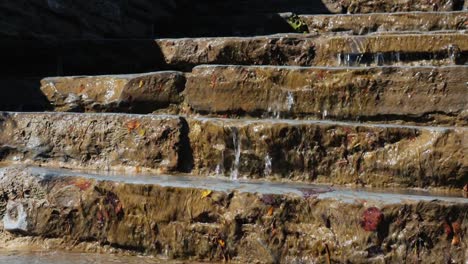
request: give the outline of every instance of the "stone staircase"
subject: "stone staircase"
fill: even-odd
[[[303,0],[287,1],[207,1],[180,9],[174,13],[179,19],[146,17],[149,22],[134,23],[152,29],[155,22],[172,27],[151,32],[158,39],[150,39],[144,34],[131,38],[113,37],[128,33],[129,27],[108,31],[116,35],[91,38],[81,36],[59,40],[45,37],[46,30],[37,24],[31,34],[38,38],[19,40],[13,37],[17,29],[0,33],[10,36],[0,44],[6,62],[12,65],[0,78],[7,90],[0,102],[0,167],[0,248],[33,247],[97,252],[152,255],[162,260],[255,263],[461,263],[468,261],[468,162],[467,158],[468,118],[468,14],[466,2],[449,0],[377,1],[320,1],[316,5]],[[97,36],[106,31],[87,23],[85,29]],[[138,5],[130,4],[125,19],[134,18]],[[295,32],[298,22],[307,33]],[[90,11],[89,21],[100,18]]]

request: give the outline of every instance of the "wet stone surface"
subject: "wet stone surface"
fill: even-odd
[[[387,120],[391,119],[424,122],[436,120],[438,124],[467,124],[467,111],[468,100],[465,94],[468,71],[468,67],[461,66],[445,67],[374,67],[368,68],[290,67],[256,66],[219,66],[200,66],[195,68],[188,79],[186,87],[186,102],[196,111],[202,113],[235,114],[241,115],[281,117],[307,117],[355,120]]]
[[[135,183],[107,180],[82,173],[52,172],[42,169],[9,168],[1,170],[0,185],[0,211],[4,219],[6,205],[14,201],[36,205],[26,217],[29,227],[28,232],[2,232],[0,237],[8,246],[18,241],[28,241],[31,245],[45,237],[50,240],[60,238],[61,244],[57,248],[88,242],[95,242],[99,244],[173,258],[206,261],[220,261],[229,259],[235,262],[247,262],[266,263],[304,261],[313,259],[323,261],[328,257],[335,261],[349,260],[353,262],[374,262],[382,258],[392,261],[411,259],[440,262],[445,260],[462,261],[464,257],[464,245],[452,246],[450,241],[466,232],[466,217],[467,203],[458,203],[439,201],[406,201],[384,204],[370,198],[364,201],[356,200],[350,203],[328,198],[306,197],[288,194],[263,194],[244,192],[211,190],[204,187],[165,187],[149,183]],[[457,227],[447,235],[443,227],[447,225]],[[362,220],[370,221],[372,228],[368,229],[362,227]],[[377,210],[369,208],[376,208],[381,216],[371,217],[368,212]],[[324,252],[325,247],[329,248],[329,254]],[[171,182],[166,179],[160,182]]]
[[[468,19],[468,12],[463,11],[457,12],[417,12],[385,13],[342,15],[301,15],[300,18],[307,26],[310,32],[352,32],[352,34],[363,35],[378,32],[397,32],[412,31],[419,32],[441,30],[468,30],[466,22]]]
[[[90,114],[84,115],[60,113],[1,113],[0,118],[0,158],[4,161],[24,163],[41,164],[58,167],[99,169],[100,170],[121,169],[167,171],[175,170],[179,167],[180,140],[183,123],[179,117],[173,116],[150,116],[103,114]]]
[[[463,128],[445,128],[390,125],[373,125],[321,121],[267,120],[251,120],[188,118],[190,130],[189,136],[193,153],[194,169],[195,173],[233,176],[233,172],[237,172],[241,176],[272,179],[283,178],[302,181],[329,182],[343,184],[350,183],[377,186],[455,186],[461,188],[466,180],[466,163],[464,159],[463,141],[467,130]]]
[[[90,76],[60,77],[46,78],[41,81],[41,90],[48,99],[56,111],[68,111],[115,112],[119,111],[128,112],[146,113],[154,111],[161,108],[165,108],[172,104],[177,104],[181,102],[182,98],[180,94],[185,89],[185,76],[179,72],[158,72],[154,73],[126,75],[104,76]]]

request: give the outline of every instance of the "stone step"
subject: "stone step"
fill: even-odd
[[[331,34],[326,35],[302,34],[284,34],[250,37],[237,37],[135,40],[69,40],[57,41],[35,40],[5,40],[0,43],[0,54],[6,64],[11,65],[0,73],[0,78],[6,78],[31,76],[38,77],[72,75],[119,74],[164,70],[178,70],[189,71],[195,66],[202,64],[269,65],[311,66],[368,65],[433,65],[466,64],[468,57],[468,34],[458,33],[432,33],[430,34],[379,34],[363,36],[355,36]]]
[[[284,67],[262,66],[214,66],[208,65],[195,67],[187,80],[185,97],[188,105],[197,112],[206,113],[260,116],[307,117],[358,120],[400,120],[422,122],[435,121],[440,124],[453,124],[468,125],[468,99],[465,95],[468,81],[468,66],[428,67],[341,67],[337,68],[325,67]]]
[[[286,34],[248,38],[233,37],[229,38],[204,38],[164,39],[156,40],[159,46],[167,64],[174,68],[186,69],[202,64],[262,65],[310,66],[314,65],[323,66],[395,65],[438,65],[465,64],[468,57],[468,35],[461,33],[402,34],[379,34],[364,36],[334,35],[308,35]]]
[[[464,0],[436,0],[432,1],[420,0],[413,0],[409,1],[403,0],[379,0],[375,1],[361,0],[345,0],[341,1],[329,0],[316,1],[312,2],[307,0],[237,0],[218,1],[208,0],[206,1],[198,1],[196,5],[188,5],[185,14],[209,15],[215,14],[226,15],[238,14],[259,13],[292,12],[303,14],[322,14],[333,13],[337,14],[352,13],[400,12],[423,11],[449,11],[462,10]]]
[[[236,20],[236,16],[248,16],[248,20],[257,22],[268,28],[267,24],[270,20],[258,19],[266,14],[282,12],[294,12],[300,14],[325,14],[364,13],[408,11],[447,11],[462,10],[463,0],[418,0],[406,1],[380,0],[370,2],[366,0],[346,0],[342,1],[330,0],[316,1],[312,2],[308,0],[229,0],[221,1],[205,0],[193,2],[182,0],[168,0],[158,1],[142,0],[130,3],[113,0],[78,2],[66,2],[31,0],[20,0],[16,1],[8,1],[0,3],[0,17],[4,18],[0,23],[0,35],[3,39],[8,38],[23,39],[28,37],[57,39],[62,38],[72,39],[83,38],[138,38],[171,37],[178,36],[181,30],[190,34],[190,29],[209,36],[214,32],[219,32],[218,36],[229,30],[217,26],[217,21],[231,26],[245,25],[244,21]],[[219,20],[209,20],[204,18],[217,16]],[[211,21],[206,23],[199,23],[200,20]],[[253,32],[249,28],[244,33]],[[211,33],[205,28],[212,28]]]
[[[337,189],[306,185],[266,185],[261,183],[231,182],[225,180],[188,177],[152,176],[111,177],[100,175],[40,168],[9,167],[0,170],[0,212],[3,222],[0,232],[0,238],[5,246],[20,242],[24,245],[55,245],[55,249],[64,247],[96,250],[98,246],[124,249],[174,259],[189,259],[193,261],[216,261],[229,260],[242,263],[293,263],[306,261],[335,262],[345,259],[356,263],[371,262],[383,258],[392,262],[415,258],[425,263],[433,262],[441,263],[448,259],[455,262],[463,262],[466,244],[462,243],[462,230],[466,229],[466,212],[468,208],[468,198],[434,196]]]
[[[54,167],[122,171],[177,172],[190,172],[201,175],[217,175],[235,178],[265,178],[269,180],[281,180],[378,186],[461,187],[466,183],[466,172],[467,164],[464,158],[464,141],[468,130],[463,127],[429,127],[324,121],[266,120],[247,120],[145,115],[112,114],[30,113],[12,113],[4,112],[0,124],[0,160],[4,163],[44,165]]]
[[[175,114],[192,110],[196,112],[214,115],[241,115],[269,117],[329,118],[342,120],[403,121],[422,124],[449,125],[467,125],[468,103],[465,93],[468,71],[467,66],[427,67],[382,67],[344,68],[260,66],[198,66],[190,73],[187,84],[183,72],[157,72],[144,74],[120,75],[57,77],[42,79],[41,91],[55,111],[150,113],[154,111]]]
[[[208,174],[229,176],[233,178],[265,178],[275,180],[285,180],[345,184],[360,184],[374,186],[455,186],[462,187],[466,179],[467,163],[464,158],[464,150],[462,146],[468,132],[467,128],[445,127],[429,127],[394,125],[368,124],[326,121],[306,121],[273,119],[269,120],[251,120],[196,118],[189,118],[189,135],[194,163],[193,172],[201,175]]]
[[[388,13],[353,14],[349,15],[300,15],[299,17],[307,26],[310,32],[352,32],[352,34],[363,35],[375,32],[413,31],[426,31],[449,30],[464,30],[468,29],[468,11],[459,11],[457,12],[410,12]]]
[[[183,170],[183,164],[179,164],[183,157],[179,157],[185,145],[183,132],[186,128],[186,122],[178,116],[150,116],[103,114],[84,114],[86,115],[55,113],[10,113],[4,112],[0,117],[0,159],[21,163],[46,164],[57,167],[82,168],[105,170],[136,170],[141,168],[152,169],[156,171],[166,171]]]
[[[453,30],[459,31],[468,29],[468,11],[455,11],[453,12],[411,12],[356,14],[324,15],[298,15],[299,19],[292,17],[293,13],[263,13],[222,16],[218,15],[197,16],[190,14],[175,21],[169,19],[159,30],[167,30],[158,35],[169,37],[210,37],[267,35],[278,33],[292,33],[297,31],[303,34],[302,30],[296,29],[289,23],[293,21],[301,21],[306,25],[309,32],[325,33],[330,32],[343,32],[362,35],[377,32],[412,31],[419,32],[430,31]]]
[[[41,81],[41,90],[56,111],[70,111],[115,112],[117,111],[146,113],[154,111],[161,108],[166,108],[173,104],[178,104],[182,102],[182,97],[180,93],[184,90],[186,81],[184,73],[164,71],[144,74],[89,76],[58,77],[46,78]]]

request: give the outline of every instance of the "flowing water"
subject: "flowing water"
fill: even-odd
[[[234,160],[233,166],[231,172],[231,180],[236,180],[238,179],[239,171],[240,158],[241,150],[241,143],[238,132],[237,128],[233,127],[231,130],[233,141],[233,145],[235,153],[234,156],[235,159]]]
[[[167,260],[159,259],[153,257],[133,256],[124,256],[108,254],[88,253],[77,253],[58,251],[18,251],[0,250],[0,263],[5,264],[105,264],[124,263],[133,264],[180,263],[184,263],[174,261],[168,262]]]
[[[241,179],[233,181],[223,177],[203,177],[188,175],[183,175],[175,176],[171,175],[133,174],[121,174],[117,173],[107,174],[97,174],[81,171],[75,171],[60,169],[51,169],[36,167],[29,168],[33,174],[45,179],[56,177],[81,177],[103,181],[113,181],[128,184],[152,184],[164,187],[193,188],[202,189],[206,189],[214,191],[229,192],[234,190],[242,192],[265,194],[293,195],[304,196],[304,191],[316,194],[318,199],[334,199],[349,203],[355,203],[363,200],[374,201],[380,204],[393,204],[411,201],[416,202],[437,200],[458,203],[468,203],[468,199],[462,197],[461,193],[437,193],[423,190],[405,189],[388,189],[357,188],[335,187],[331,188],[325,185],[321,185],[301,183],[266,182],[262,181],[246,180]],[[0,176],[3,170],[0,167]]]

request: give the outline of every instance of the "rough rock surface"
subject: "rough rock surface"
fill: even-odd
[[[392,32],[415,31],[457,30],[464,30],[468,29],[468,12],[464,11],[460,12],[426,12],[404,13],[377,13],[365,14],[343,15],[338,16],[334,15],[299,15],[300,19],[307,25],[310,32],[351,32],[354,34],[362,35],[377,32]]]
[[[203,113],[234,114],[246,114],[256,116],[275,116],[298,117],[311,116],[320,118],[378,120],[393,119],[427,121],[435,118],[439,124],[467,124],[468,100],[466,93],[466,83],[468,79],[468,67],[385,67],[363,68],[311,68],[222,66],[199,66],[194,69],[187,82],[186,93],[186,101],[195,111]]]
[[[389,125],[372,125],[332,122],[272,120],[252,120],[200,119],[188,119],[190,130],[189,137],[193,153],[194,171],[200,174],[213,174],[273,179],[284,178],[292,180],[346,184],[350,183],[375,186],[411,186],[415,187],[444,186],[462,187],[466,182],[466,171],[468,167],[465,150],[467,130],[463,128],[438,128]]]
[[[201,64],[227,64],[256,65],[260,64],[267,65],[310,65],[314,57],[314,40],[315,36],[305,36],[301,34],[281,34],[277,35],[249,37],[204,38],[165,39],[155,40],[160,48],[167,64],[177,68],[188,69]]]
[[[183,148],[181,144],[181,130],[184,122],[178,117],[154,116],[137,116],[106,114],[89,114],[83,115],[59,113],[1,113],[0,118],[0,161],[48,165],[54,167],[58,167],[107,170],[113,169],[169,171],[178,169],[179,164],[179,155]]]
[[[371,65],[438,65],[465,64],[468,50],[468,35],[460,33],[402,34],[387,34],[360,36],[339,35],[289,34],[282,34],[258,37],[203,38],[181,39],[162,39],[156,41],[167,64],[178,69],[188,69],[201,64],[257,65],[320,66],[348,66]]]
[[[346,202],[330,199],[316,199],[314,195],[301,197],[297,196],[214,191],[192,188],[161,187],[157,185],[141,184],[130,184],[108,181],[99,181],[85,177],[69,176],[64,172],[60,175],[40,174],[28,169],[11,168],[0,171],[0,213],[4,224],[0,231],[14,233],[12,238],[24,236],[63,239],[62,246],[72,246],[84,241],[159,255],[178,259],[212,261],[230,260],[243,263],[297,263],[313,261],[326,262],[378,263],[382,261],[397,262],[412,260],[427,263],[463,262],[466,258],[466,244],[455,240],[463,241],[467,232],[466,203],[430,202],[406,202],[394,204],[376,204],[371,200],[364,202]],[[22,221],[27,224],[21,229],[5,229]]]
[[[176,72],[159,72],[155,73],[127,75],[103,76],[90,76],[60,77],[46,78],[41,81],[41,90],[53,106],[56,111],[89,111],[112,112],[118,111],[133,112],[151,112],[158,109],[167,107],[171,104],[176,104],[181,102],[182,98],[180,94],[185,88],[185,77],[182,73]]]

